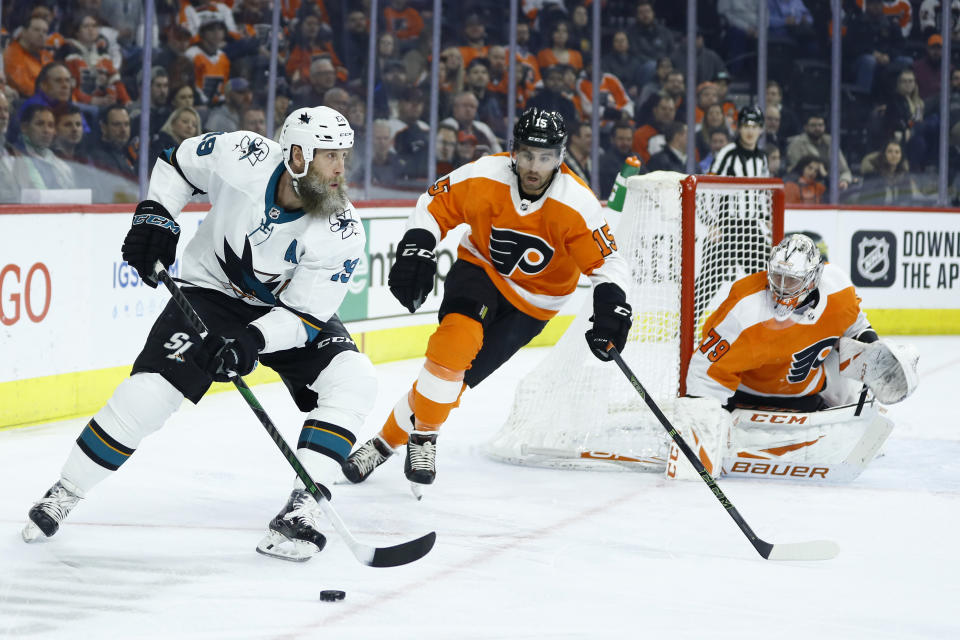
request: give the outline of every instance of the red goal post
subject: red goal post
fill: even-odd
[[[785,203],[783,181],[779,179],[735,177],[708,175],[689,175],[681,181],[682,235],[681,324],[680,358],[681,368],[679,396],[685,395],[685,374],[695,346],[699,341],[694,305],[695,278],[696,214],[698,189],[706,188],[719,190],[741,191],[745,189],[770,190],[772,247],[782,240],[784,232],[783,223]]]

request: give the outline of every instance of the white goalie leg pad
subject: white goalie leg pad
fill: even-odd
[[[715,398],[678,398],[674,404],[674,412],[671,422],[687,444],[697,456],[708,473],[715,478],[720,476],[723,456],[726,449],[732,423],[730,413],[724,409]],[[684,480],[700,479],[700,475],[677,445],[671,440],[665,475],[667,479]]]
[[[377,380],[374,367],[366,356],[354,351],[344,351],[335,356],[310,387],[318,395],[316,408],[309,412],[307,419],[336,426],[351,433],[353,441],[374,406],[377,394]],[[340,451],[344,455],[335,457],[306,448],[298,448],[298,455],[315,482],[331,487],[341,474],[341,465],[350,451],[351,443],[344,441],[341,436],[331,435],[331,446],[325,448],[332,451]],[[298,477],[295,482],[295,488],[305,488]]]
[[[858,416],[856,403],[811,413],[798,413],[745,409],[737,409],[732,412],[733,424],[729,450],[723,461],[724,473],[731,476],[802,481],[823,481],[848,482],[856,478],[877,454],[892,430],[893,424],[884,414],[885,410],[870,399],[863,407]]]
[[[845,337],[839,339],[838,349],[841,375],[862,382],[867,385],[879,401],[885,404],[897,403],[909,396],[915,389],[919,380],[917,369],[919,355],[912,345],[897,343],[886,340],[879,340],[873,343],[864,343]]]
[[[158,430],[178,409],[185,397],[158,373],[136,373],[120,383],[107,403],[93,418],[100,429],[111,438],[127,448],[135,450],[146,436]],[[62,477],[77,487],[81,496],[114,472],[93,460],[75,444],[62,470]]]

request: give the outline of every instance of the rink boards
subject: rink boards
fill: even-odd
[[[98,409],[126,374],[152,323],[169,298],[164,291],[147,288],[119,255],[119,247],[129,226],[133,205],[44,206],[0,206],[0,352],[4,366],[0,368],[0,429],[90,413]],[[952,210],[915,210],[837,209],[819,207],[787,210],[785,231],[813,230],[822,236],[832,262],[848,269],[873,324],[881,334],[960,334],[960,217]],[[453,231],[438,247],[438,285],[417,314],[407,314],[391,296],[385,278],[412,204],[392,202],[363,205],[359,208],[368,237],[367,259],[355,272],[340,313],[362,351],[376,363],[420,356],[435,322],[445,276],[455,257],[461,229]],[[589,293],[582,285],[561,314],[535,342],[537,346],[555,343]],[[181,254],[206,214],[199,206],[180,216],[183,237],[178,247]],[[277,380],[273,373],[262,367],[249,378],[252,384]],[[179,263],[173,264],[171,274],[179,274]]]

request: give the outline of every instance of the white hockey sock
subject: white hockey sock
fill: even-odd
[[[161,427],[178,408],[184,396],[161,376],[155,373],[138,373],[121,382],[108,402],[89,422],[79,436],[61,472],[61,476],[77,488],[82,496],[117,469],[130,457],[143,438]]]

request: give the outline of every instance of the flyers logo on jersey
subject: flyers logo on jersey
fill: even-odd
[[[821,366],[836,342],[836,338],[831,338],[824,339],[793,354],[792,359],[791,366],[787,376],[787,381],[791,383],[800,383],[806,380],[811,371]]]
[[[491,260],[498,272],[508,277],[517,269],[527,275],[534,275],[544,270],[556,252],[544,240],[536,236],[522,233],[514,230],[491,227],[490,242],[490,252]]]

